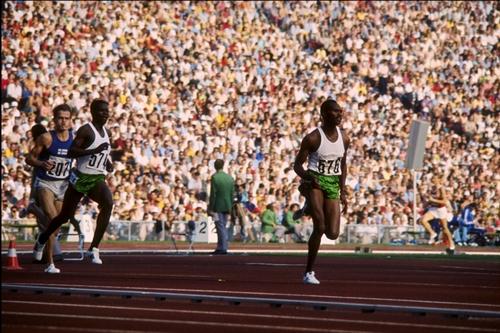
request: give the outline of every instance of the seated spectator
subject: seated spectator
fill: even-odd
[[[262,240],[266,242],[284,242],[283,237],[287,228],[280,224],[276,210],[276,203],[269,203],[264,211],[261,215],[261,224]]]
[[[286,234],[291,234],[296,242],[305,242],[305,235],[306,237],[305,230],[306,228],[301,219],[297,220],[294,220],[293,216],[296,211],[300,209],[299,204],[293,202],[289,207],[283,214],[283,221],[282,225],[286,228]]]

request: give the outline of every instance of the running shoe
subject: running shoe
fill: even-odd
[[[315,273],[312,271],[304,274],[303,281],[306,284],[320,284],[320,281],[315,277]]]
[[[431,234],[429,239],[428,244],[431,245],[435,244],[437,241],[437,235],[438,234],[434,233],[432,234]]]
[[[95,264],[101,264],[103,263],[101,259],[100,258],[99,253],[99,249],[94,247],[90,252],[89,250],[89,256],[93,257],[92,258],[91,262]]]
[[[55,274],[60,273],[60,269],[56,268],[54,264],[50,264],[45,270],[46,274],[47,273]]]

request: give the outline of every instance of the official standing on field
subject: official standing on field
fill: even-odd
[[[227,254],[228,246],[228,236],[226,226],[228,218],[231,212],[233,202],[234,190],[234,179],[229,175],[223,171],[224,161],[221,159],[217,159],[214,164],[216,172],[211,176],[211,185],[208,209],[208,213],[214,217],[218,241],[216,250],[211,254],[218,255],[222,255]]]

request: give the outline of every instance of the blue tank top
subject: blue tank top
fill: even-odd
[[[51,170],[47,171],[41,168],[37,168],[36,175],[38,178],[48,180],[65,180],[69,178],[70,171],[72,163],[72,159],[67,156],[71,145],[73,141],[73,133],[70,129],[68,141],[60,141],[55,131],[51,129],[50,133],[52,137],[52,143],[50,147],[42,152],[39,158],[42,161],[46,161],[50,160],[54,162],[54,166]]]

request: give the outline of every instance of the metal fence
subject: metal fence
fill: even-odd
[[[415,230],[412,226],[378,225],[348,224],[343,226],[339,238],[335,243],[378,244],[392,244],[396,245],[413,244],[420,244],[425,242],[425,231],[419,224]],[[159,227],[155,221],[112,220],[108,227],[104,239],[109,240],[134,241],[165,240],[173,236],[178,240],[185,240],[186,225],[184,221],[175,221],[169,231]],[[2,242],[15,237],[19,240],[34,241],[38,231],[35,219],[4,219],[2,223]],[[95,228],[95,219],[79,222],[86,240],[92,239]],[[70,234],[65,238],[69,241],[78,241],[70,224],[64,224],[62,233]],[[238,239],[234,237],[239,231],[239,227],[230,228],[230,239]],[[201,227],[196,230],[205,230],[214,233],[213,228],[205,228]],[[212,242],[214,238],[206,237],[203,241]],[[293,242],[292,238],[287,238],[285,242]],[[253,229],[258,232],[259,227]]]

